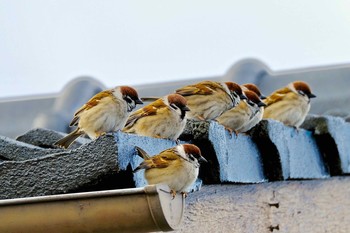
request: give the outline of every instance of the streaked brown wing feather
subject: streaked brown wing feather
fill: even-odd
[[[158,168],[164,168],[168,167],[171,163],[171,162],[176,160],[179,157],[177,155],[173,153],[173,148],[171,148],[164,151],[163,151],[159,154],[143,161],[135,170],[135,172],[141,169],[145,169]]]
[[[268,107],[270,105],[274,104],[274,103],[279,101],[284,98],[285,94],[289,93],[290,92],[292,91],[289,88],[285,87],[280,89],[274,92],[269,96],[265,99],[263,101],[267,106],[265,107]]]
[[[112,92],[110,90],[107,90],[100,92],[95,95],[86,103],[80,108],[75,112],[74,117],[71,122],[70,125],[71,126],[77,125],[79,120],[80,114],[82,112],[86,110],[88,110],[97,105],[100,100],[106,97],[111,96]]]
[[[222,89],[222,88],[218,83],[210,81],[205,81],[197,84],[191,85],[186,86],[176,90],[176,93],[182,95],[182,96],[197,95],[207,95],[211,94],[218,89]]]
[[[157,111],[159,111],[164,108],[167,107],[164,103],[162,99],[159,99],[154,102],[136,111],[132,114],[129,117],[126,123],[125,127],[131,127],[140,119],[147,116],[156,115]]]

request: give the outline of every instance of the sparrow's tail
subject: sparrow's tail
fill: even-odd
[[[157,100],[162,97],[142,97],[141,100],[145,102],[152,102]]]
[[[54,145],[64,148],[68,148],[77,138],[83,134],[83,132],[79,131],[79,128],[76,128],[75,130],[70,133],[66,136],[59,140],[54,143]]]
[[[135,146],[136,150],[137,150],[137,154],[145,160],[137,167],[133,170],[133,174],[134,173],[142,169],[143,169],[147,168],[147,164],[148,164],[146,160],[150,159],[150,157],[144,150],[139,147]]]
[[[146,153],[148,152],[146,152],[141,148],[137,146],[135,146],[136,149],[139,156],[145,160],[150,158],[150,156]]]

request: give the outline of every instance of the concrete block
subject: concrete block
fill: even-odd
[[[0,199],[47,195],[73,192],[78,190],[85,186],[92,185],[100,182],[103,177],[110,175],[116,175],[119,168],[117,162],[117,147],[114,138],[110,135],[106,135],[79,148],[74,150],[70,150],[62,151],[34,159],[23,161],[7,161],[0,164],[0,181],[1,185],[0,194]],[[118,179],[114,182],[124,183],[127,181]],[[27,144],[28,149],[33,147]]]
[[[275,144],[271,140],[268,133],[268,122],[264,120],[260,122],[254,127],[249,131],[249,135],[251,136],[252,140],[256,145],[261,155],[261,159],[263,167],[263,171],[266,178],[270,181],[274,181],[283,180],[282,167],[279,151]]]
[[[55,131],[50,129],[40,128],[35,128],[37,129],[32,129],[27,132],[24,134],[17,137],[16,140],[19,141],[37,146],[43,148],[55,148],[57,149],[59,147],[54,146],[53,143],[65,136],[67,135],[67,134]],[[70,149],[75,149],[86,143],[91,142],[91,140],[87,138],[83,137],[78,137],[72,144],[69,148]]]
[[[287,127],[283,124],[277,121],[269,119],[267,126],[267,131],[271,140],[275,145],[279,153],[282,167],[283,179],[299,179],[322,178],[326,178],[330,176],[325,166],[321,153],[318,148],[315,139],[311,133],[313,132],[302,129],[297,130],[291,127]]]
[[[64,150],[46,149],[40,148],[40,147],[21,142],[4,136],[0,136],[0,159],[4,161],[20,161],[37,158],[40,157],[51,154],[59,152]]]
[[[333,175],[350,174],[350,142],[349,144],[350,136],[350,124],[340,117],[329,116],[325,116],[309,115],[301,127],[313,131],[318,145],[321,151],[324,156],[324,160],[329,168],[331,174]]]
[[[210,123],[208,139],[212,144],[216,153],[216,154],[220,168],[220,181],[223,182],[252,183],[266,182],[263,172],[262,163],[260,157],[260,153],[256,145],[248,135],[242,134],[238,134],[238,136],[232,135],[221,125],[214,121]]]
[[[236,138],[234,134],[231,136],[225,128],[214,121],[209,122],[205,121],[188,121],[185,131],[180,137],[181,139],[192,140],[194,144],[195,144],[201,148],[203,154],[209,162],[202,165],[203,168],[200,172],[202,175],[204,183],[219,183],[224,182],[247,183],[254,183],[267,181],[266,180],[263,173],[262,164],[260,158],[260,154],[257,147],[249,136],[241,134]]]

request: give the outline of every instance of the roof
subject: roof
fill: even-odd
[[[313,102],[310,113],[317,114],[326,114],[341,115],[346,117],[350,115],[350,106],[347,104],[350,99],[350,95],[348,91],[348,78],[350,75],[350,64],[324,66],[290,70],[284,71],[274,71],[261,61],[254,59],[243,59],[230,67],[223,75],[211,77],[199,77],[186,80],[150,84],[135,86],[141,96],[160,96],[165,95],[184,85],[196,82],[200,80],[234,81],[238,83],[246,83],[251,82],[257,84],[265,95],[293,80],[303,80],[309,83],[317,97]],[[13,138],[33,128],[40,127],[48,128],[63,132],[69,131],[68,125],[75,110],[84,103],[92,96],[106,87],[97,80],[91,77],[79,77],[74,79],[65,86],[60,93],[55,93],[47,95],[20,97],[11,99],[0,99],[0,117],[2,120],[0,123],[0,135],[7,136]]]
[[[234,219],[242,231],[254,231],[263,225],[270,232],[280,229],[299,229],[305,222],[305,217],[312,217],[308,209],[325,210],[325,215],[333,213],[332,208],[338,208],[342,211],[328,225],[324,219],[318,223],[329,231],[343,229],[337,225],[342,217],[343,225],[350,212],[342,207],[345,196],[334,191],[329,192],[336,201],[319,207],[318,202],[328,202],[329,197],[325,194],[333,185],[349,195],[350,178],[346,177],[350,172],[350,156],[349,152],[350,126],[347,119],[350,106],[342,102],[350,98],[345,77],[350,73],[350,66],[332,67],[273,73],[263,64],[253,60],[248,60],[231,68],[226,75],[216,80],[228,80],[231,74],[238,83],[249,82],[258,83],[264,94],[296,79],[308,81],[317,97],[312,103],[312,112],[298,131],[273,120],[263,120],[247,134],[231,135],[219,123],[189,121],[180,139],[184,142],[191,142],[200,147],[203,155],[209,162],[201,166],[199,179],[191,189],[200,191],[189,196],[188,214],[184,224],[191,229],[205,219],[214,225],[213,221],[205,217],[208,212],[197,212],[201,205],[203,210],[227,219],[229,216]],[[133,174],[131,171],[143,160],[136,155],[135,146],[139,146],[151,155],[175,145],[175,141],[130,135],[120,132],[105,135],[93,141],[82,139],[74,144],[71,149],[63,150],[51,145],[65,133],[42,128],[46,126],[67,125],[71,117],[68,113],[73,110],[76,103],[71,103],[67,111],[59,112],[69,96],[69,91],[62,95],[58,96],[53,105],[54,111],[41,116],[40,127],[28,131],[16,139],[4,136],[0,136],[0,181],[3,187],[0,191],[0,199],[90,191],[138,187],[145,186],[145,181],[142,172]],[[152,95],[160,95],[179,86],[179,82],[160,84],[155,93],[154,85],[139,87],[141,97],[152,91]],[[325,114],[332,110],[342,111],[344,118]],[[252,208],[239,208],[229,204],[224,207],[231,200],[239,206],[245,204]],[[288,228],[294,222],[290,219],[300,220],[299,228]],[[246,196],[246,202],[237,200],[238,192]],[[283,224],[278,222],[273,216],[284,215]],[[294,190],[298,196],[292,198],[288,193]],[[284,200],[288,208],[279,203],[279,197]],[[248,224],[255,216],[258,221]],[[214,198],[222,198],[218,205]],[[49,122],[44,119],[54,119],[58,120]],[[234,229],[235,223],[227,225]],[[298,215],[299,210],[305,215]],[[224,192],[224,196],[219,193],[212,192]],[[293,205],[293,201],[301,204]],[[241,187],[236,184],[246,184]],[[232,213],[239,214],[232,217]]]

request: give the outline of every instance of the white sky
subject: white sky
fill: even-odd
[[[135,1],[81,0],[0,0],[0,97],[18,96],[58,92],[71,79],[81,75],[87,75],[95,77],[107,86],[128,85],[202,77],[224,74],[231,65],[243,58],[253,57],[261,60],[274,70],[279,70],[350,62],[350,1],[326,0],[263,0],[191,1],[139,0]]]

